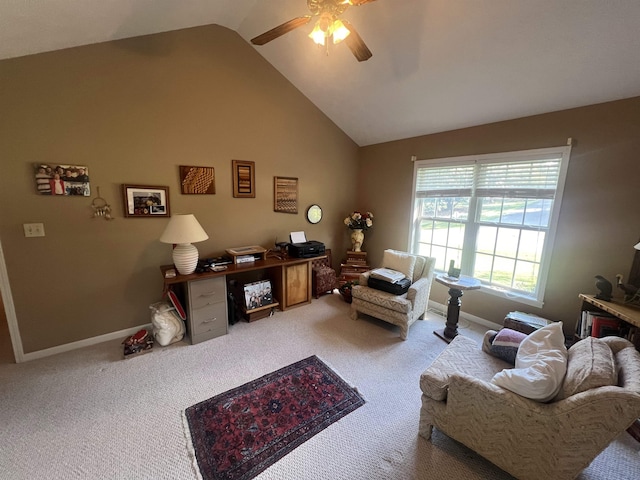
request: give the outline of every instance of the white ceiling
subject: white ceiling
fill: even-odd
[[[327,55],[307,38],[311,23],[256,49],[360,146],[636,96],[640,96],[640,0],[379,0],[360,7],[349,8],[344,15],[356,28],[374,55],[369,61],[358,63],[344,44],[333,47]],[[0,0],[0,59],[14,57],[111,40],[214,23],[233,29],[247,40],[308,11],[304,0]]]

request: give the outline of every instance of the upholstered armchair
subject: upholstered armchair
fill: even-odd
[[[400,327],[400,337],[406,341],[409,327],[417,320],[423,318],[427,308],[434,272],[435,258],[427,257],[390,249],[385,250],[381,267],[392,269],[403,273],[413,281],[407,293],[396,295],[372,288],[368,286],[370,272],[362,273],[359,278],[359,284],[352,287],[351,317],[355,320],[360,312],[385,321]]]
[[[324,257],[319,257],[312,260],[312,288],[313,294],[316,298],[325,293],[330,293],[337,285],[337,279],[335,270],[332,267],[332,263],[331,250],[326,248]]]
[[[434,427],[478,453],[502,469],[521,480],[553,479],[557,480],[574,479],[617,436],[628,428],[640,415],[640,355],[631,342],[615,337],[582,340],[568,349],[568,366],[559,395],[546,403],[525,398],[492,382],[494,374],[515,366],[484,352],[473,340],[459,335],[445,349],[421,376],[422,403],[419,432],[424,439],[430,439]],[[602,381],[602,373],[608,362],[612,380],[610,384]],[[612,361],[602,361],[605,356]]]

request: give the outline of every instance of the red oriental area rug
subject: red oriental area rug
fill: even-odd
[[[311,356],[243,385],[192,406],[185,411],[185,418],[190,431],[190,439],[200,473],[204,480],[247,480],[253,478],[307,440],[365,403],[360,394],[318,358]]]

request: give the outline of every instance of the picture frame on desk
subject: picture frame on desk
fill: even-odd
[[[270,280],[260,280],[260,281],[249,283],[244,285],[245,308],[247,312],[274,304],[272,284]]]
[[[123,184],[122,187],[124,210],[124,216],[131,218],[163,218],[170,217],[169,186],[156,186],[134,185]]]

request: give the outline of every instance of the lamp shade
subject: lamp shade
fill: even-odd
[[[164,243],[177,244],[173,250],[173,261],[179,273],[185,275],[193,273],[196,269],[198,258],[198,251],[191,243],[203,241],[209,238],[207,234],[201,226],[193,214],[178,214],[171,217],[168,224],[159,240]]]
[[[206,240],[209,238],[207,234],[201,226],[193,214],[178,214],[172,216],[167,226],[161,236],[160,241],[164,243],[176,244],[189,243],[194,243]]]
[[[638,243],[633,247],[637,250],[640,250],[640,242]]]

